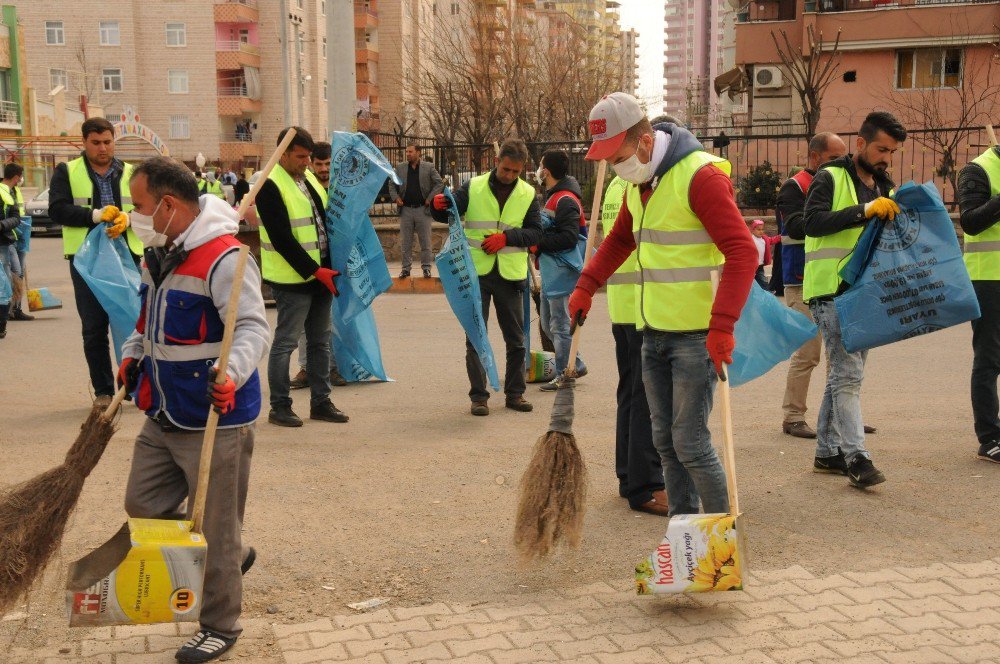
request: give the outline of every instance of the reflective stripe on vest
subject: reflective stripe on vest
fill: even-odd
[[[731,169],[729,162],[703,151],[697,151],[686,156],[670,168],[660,181],[644,207],[639,186],[628,185],[626,202],[633,219],[633,233],[638,239],[636,254],[639,278],[637,326],[664,331],[691,331],[708,329],[713,301],[711,275],[725,260],[690,206],[689,191],[693,178],[702,167],[713,165],[728,175]]]
[[[856,226],[822,237],[807,236],[805,242],[805,265],[803,285],[803,301],[808,302],[814,298],[829,296],[836,294],[841,284],[839,273],[840,266],[849,260],[865,226]],[[848,170],[840,166],[829,166],[824,169],[830,173],[833,179],[834,189],[831,211],[834,212],[858,205],[858,199],[855,187]]]
[[[318,242],[318,232],[313,216],[313,203],[308,195],[302,192],[294,180],[279,164],[275,166],[268,178],[277,186],[288,214],[292,235],[315,262],[320,265],[322,260]],[[263,279],[271,282],[283,284],[297,284],[315,280],[313,276],[304,279],[271,244],[266,228],[261,224],[259,228],[261,243],[261,266]],[[311,187],[307,176],[306,187]]]
[[[977,235],[964,234],[964,260],[971,279],[987,281],[1000,280],[1000,223],[995,223]],[[1000,192],[1000,157],[993,147],[971,161],[984,169],[988,177],[990,185],[990,197],[996,197]]]
[[[67,172],[74,205],[94,209],[93,196],[93,183],[84,157],[79,157],[67,163]],[[81,246],[90,228],[62,226],[63,252],[65,256],[74,256]],[[119,188],[120,193],[121,211],[127,213],[133,209],[129,182],[133,172],[133,165],[124,163]],[[130,227],[126,232],[126,238],[130,251],[140,257],[144,247]]]
[[[525,216],[535,198],[535,189],[519,178],[501,212],[498,202],[489,187],[490,172],[471,179],[469,186],[469,201],[463,223],[471,254],[478,275],[482,276],[490,273],[499,260],[499,275],[506,280],[517,281],[526,279],[528,270],[526,257],[527,248],[508,246],[496,254],[486,254],[481,248],[482,241],[486,236],[495,232],[522,227]]]
[[[635,250],[629,256],[607,281],[607,293],[609,316],[613,324],[635,324],[637,319],[636,308],[636,292],[639,279],[636,269]],[[616,175],[605,192],[601,220],[604,237],[609,236],[624,201],[628,183]]]
[[[319,194],[321,199],[324,212],[328,202],[328,197],[327,188],[323,186],[316,176],[311,170],[307,169],[305,173],[305,177]]]

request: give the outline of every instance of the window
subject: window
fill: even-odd
[[[244,45],[248,45],[250,41],[249,33],[249,29],[240,29],[238,33],[238,39],[240,44]]]
[[[102,70],[102,90],[107,93],[113,93],[122,92],[123,82],[121,68],[106,68]]]
[[[323,84],[323,100],[327,102],[327,92],[328,88],[327,87],[327,81],[328,80],[324,79]]]
[[[304,0],[297,0],[297,8],[299,9],[303,9],[303,4]]]
[[[49,90],[55,89],[56,87],[61,85],[68,89],[68,79],[66,70],[62,69],[49,69]]]
[[[190,126],[189,117],[185,115],[171,115],[170,120],[169,137],[172,139],[186,139],[190,138]]]
[[[45,21],[46,39],[46,45],[65,45],[65,37],[63,23],[62,21]]]
[[[186,25],[183,23],[166,23],[166,45],[170,47],[181,47],[186,46]]]
[[[118,21],[100,21],[99,25],[100,39],[101,46],[120,46],[120,29]]]
[[[298,53],[302,56],[305,52],[305,43],[301,33],[296,33],[296,39],[298,46]]]
[[[321,13],[324,17],[326,14],[326,4],[325,0],[321,0],[320,5]]]
[[[451,5],[451,15],[458,15],[460,10],[460,4],[457,2],[452,2]]]
[[[912,89],[958,87],[962,79],[962,61],[963,57],[961,49],[915,49],[897,51],[897,61],[896,84],[897,89]]]
[[[323,38],[322,39],[322,56],[323,58],[327,58],[327,38],[325,37]]]
[[[174,70],[172,69],[168,71],[168,92],[172,94],[187,94],[189,91],[188,78],[188,74],[187,70]]]

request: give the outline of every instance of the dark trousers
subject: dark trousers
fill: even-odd
[[[504,393],[508,400],[522,396],[526,389],[525,367],[524,310],[524,297],[525,281],[509,281],[500,276],[498,269],[494,268],[489,274],[478,277],[482,299],[482,308],[484,320],[488,322],[491,299],[496,310],[497,319],[506,346],[506,367],[504,383]],[[486,401],[490,398],[485,371],[474,348],[466,338],[466,365],[471,387],[469,393],[472,402]]]
[[[110,396],[115,393],[114,376],[109,339],[110,328],[107,314],[83,278],[76,269],[73,263],[73,257],[70,257],[70,270],[77,310],[81,320],[84,352],[95,396]]]
[[[765,274],[764,267],[763,265],[759,265],[755,273],[754,277],[756,281],[760,286],[766,290],[768,289],[768,283]]]
[[[616,356],[619,378],[617,390],[616,447],[616,474],[618,478],[620,495],[628,499],[631,507],[638,507],[652,499],[652,492],[664,489],[663,469],[659,455],[653,444],[650,415],[642,375],[642,352],[643,334],[630,324],[612,324],[612,331],[616,346]]]
[[[768,285],[768,289],[780,297],[784,294],[783,269],[782,248],[781,242],[772,246],[772,268],[771,277]]]
[[[981,318],[972,321],[974,358],[971,376],[971,397],[975,432],[980,444],[1000,441],[1000,400],[998,402],[997,379],[1000,374],[1000,281],[972,281],[981,308]]]

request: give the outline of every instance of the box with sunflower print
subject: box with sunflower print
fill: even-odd
[[[664,538],[655,551],[635,568],[637,594],[682,593],[734,590],[742,590],[746,572],[744,535],[745,519],[742,515],[718,514],[676,515],[671,518]]]

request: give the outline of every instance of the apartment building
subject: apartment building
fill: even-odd
[[[664,4],[665,17],[664,36],[664,100],[668,112],[695,124],[703,124],[715,120],[720,113],[719,100],[712,84],[716,77],[723,72],[727,35],[732,29],[732,8],[726,0],[667,0]]]

